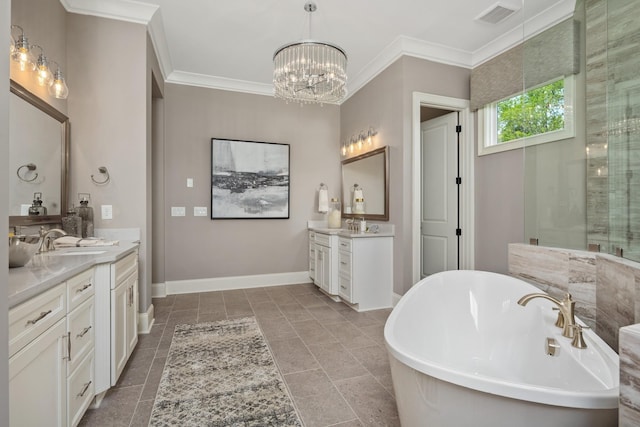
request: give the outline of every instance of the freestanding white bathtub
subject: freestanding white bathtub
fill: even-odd
[[[557,315],[552,302],[539,298],[532,300],[525,306],[517,305],[518,299],[528,293],[541,293],[536,287],[518,279],[499,274],[475,271],[450,271],[432,275],[422,280],[403,296],[388,318],[384,332],[389,354],[394,388],[402,426],[454,427],[483,426],[556,426],[561,427],[618,426],[619,362],[617,354],[592,331],[586,329],[583,335],[589,348],[581,349],[571,347],[571,339],[561,336],[562,330],[554,325]],[[554,338],[560,347],[554,356],[547,355],[547,338]]]

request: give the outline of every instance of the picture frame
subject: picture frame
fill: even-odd
[[[228,139],[211,138],[211,219],[288,219],[290,212],[290,148],[289,144]]]

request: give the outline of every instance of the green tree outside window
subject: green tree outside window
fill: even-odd
[[[560,79],[547,85],[536,88],[497,103],[497,120],[498,144],[563,129],[565,125],[564,118],[565,101],[564,96],[564,79]]]

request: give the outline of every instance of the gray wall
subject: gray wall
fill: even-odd
[[[3,286],[2,295],[0,295],[0,425],[5,426],[9,425],[8,367],[8,288]],[[9,67],[8,54],[0,55],[0,170],[8,171],[9,167],[8,105],[9,101]],[[9,177],[6,173],[0,175],[0,214],[0,218],[3,224],[2,229],[8,229],[9,184]],[[9,33],[11,5],[9,1],[0,1],[0,33]],[[0,268],[0,283],[8,283],[8,247],[0,244],[0,257],[5,267]]]
[[[520,243],[524,241],[524,152],[520,149],[475,158],[475,269],[504,273],[508,273],[508,243]]]
[[[390,222],[396,226],[396,236],[394,240],[394,293],[403,294],[413,285],[412,244],[412,154],[412,99],[414,91],[469,100],[469,78],[470,70],[466,69],[405,56],[400,58],[342,104],[340,109],[341,121],[341,141],[363,129],[373,126],[378,132],[374,141],[376,146],[390,145]],[[339,148],[338,140],[335,147]]]
[[[160,191],[164,185],[164,210],[154,212],[157,221],[164,222],[165,241],[154,241],[154,251],[161,253],[164,244],[164,280],[168,281],[306,271],[308,266],[307,220],[323,218],[317,212],[316,190],[321,182],[327,184],[331,194],[339,194],[340,171],[339,134],[340,124],[339,107],[330,105],[323,106],[288,104],[272,97],[201,88],[182,85],[166,84],[164,102],[165,131],[164,138],[164,155],[154,156],[154,161],[160,162],[164,158],[164,164],[154,164],[154,168],[164,168],[164,182],[154,187],[155,197],[161,197]],[[193,206],[206,206],[210,216],[210,141],[211,137],[290,144],[290,219],[248,220],[212,220],[208,217],[193,217]],[[184,217],[170,217],[171,206],[184,206],[188,214]],[[194,178],[194,188],[186,188],[186,178]]]
[[[146,311],[151,301],[151,237],[150,233],[151,199],[151,100],[153,84],[152,73],[159,74],[159,68],[150,50],[146,27],[142,25],[84,15],[68,14],[67,34],[69,75],[68,81],[74,84],[68,100],[68,109],[72,127],[71,162],[71,201],[77,203],[78,192],[91,193],[95,228],[141,228],[140,258],[140,311]],[[107,166],[111,179],[107,185],[99,186],[91,182],[90,175],[96,173],[99,166]],[[113,206],[113,220],[101,220],[100,206],[104,204]]]

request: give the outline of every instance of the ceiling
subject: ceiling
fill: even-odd
[[[166,81],[260,94],[272,94],[272,59],[274,51],[284,44],[309,38],[336,44],[345,50],[348,56],[348,88],[351,95],[403,54],[463,67],[472,68],[528,37],[570,16],[573,12],[576,0],[493,0],[315,0],[318,9],[310,16],[304,9],[304,0],[60,0],[68,11],[147,24]],[[518,10],[496,25],[474,19],[497,5]]]

